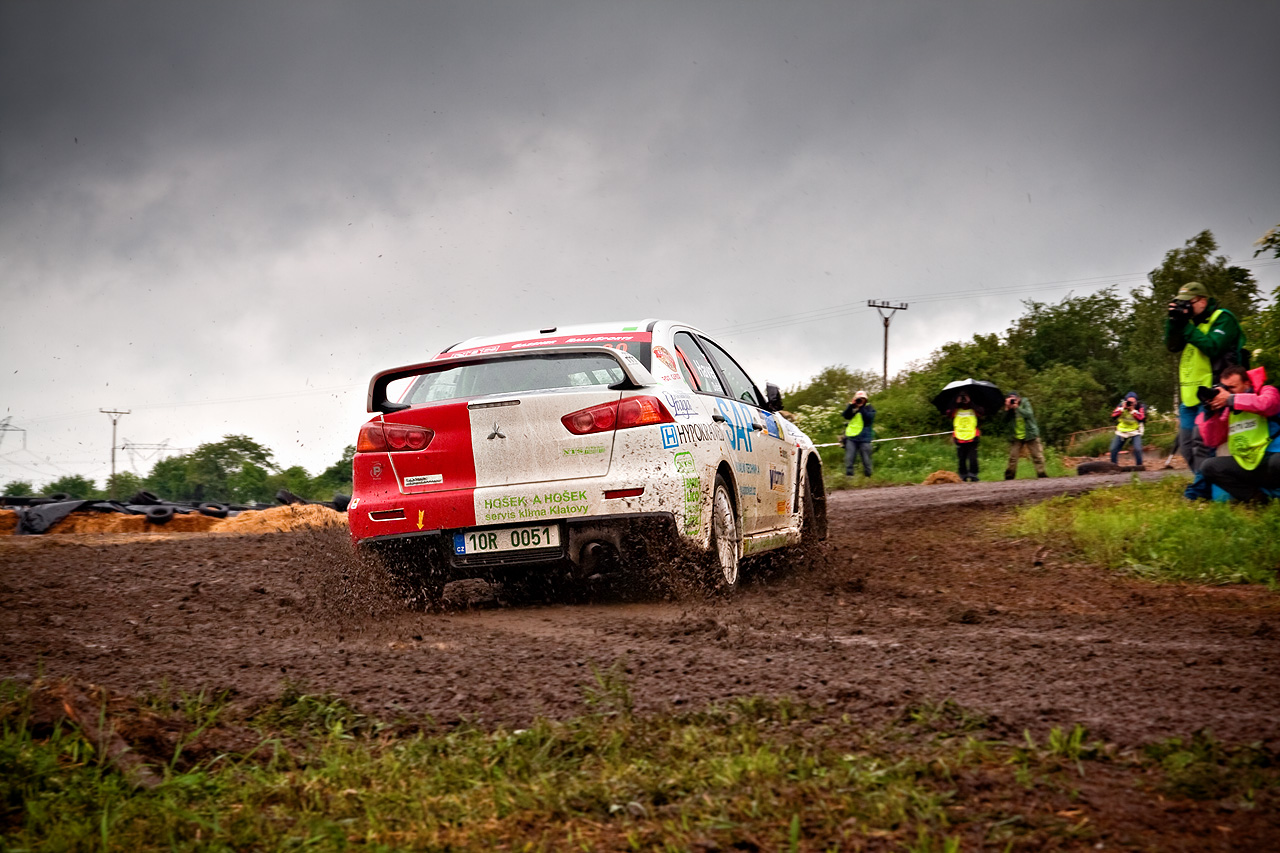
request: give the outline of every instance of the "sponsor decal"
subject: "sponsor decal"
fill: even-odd
[[[529,348],[571,344],[595,343],[611,344],[624,351],[628,342],[648,342],[652,339],[649,333],[636,332],[629,334],[597,335],[574,337],[555,337],[496,344],[443,353],[435,356],[433,360],[447,360]]]
[[[679,446],[680,440],[676,431],[675,424],[662,424],[660,431],[664,449],[671,449]]]
[[[678,393],[667,392],[662,395],[673,416],[678,419],[697,417],[697,411],[690,395]],[[670,381],[670,379],[664,377],[664,381]],[[673,379],[680,379],[676,375]]]
[[[534,495],[504,496],[482,499],[481,506],[486,511],[482,520],[489,522],[530,519],[567,515],[586,515],[589,509],[585,490],[569,490]]]
[[[771,413],[764,413],[764,424],[769,435],[778,439],[782,438],[777,416]]]
[[[360,500],[358,497],[355,497],[350,500],[348,507],[349,510],[353,510],[357,508],[359,504]]]
[[[753,496],[757,495],[757,489],[753,486],[739,486],[739,492],[741,496]]]
[[[404,478],[404,486],[413,486],[439,484],[443,483],[443,474],[433,474],[431,475],[414,476]]]
[[[371,467],[369,472],[371,477],[375,479],[381,478],[383,469],[380,463],[374,463]]]
[[[785,515],[787,510],[786,509],[787,505],[785,501],[777,501],[776,506],[776,511],[778,515]]]
[[[671,449],[685,443],[694,444],[709,441],[720,441],[724,435],[714,424],[694,423],[682,423],[680,424],[664,424],[661,428],[664,449]]]
[[[785,491],[785,471],[770,464],[769,469],[769,483],[771,491]]]
[[[701,530],[702,516],[701,483],[700,478],[696,476],[697,468],[695,460],[689,451],[682,451],[674,454],[673,459],[677,471],[685,476],[683,480],[684,492],[684,534],[695,535]]]
[[[787,450],[780,447],[778,451],[780,459],[787,460],[789,455]]]
[[[717,408],[726,421],[724,433],[733,449],[751,453],[751,438],[753,421],[750,408],[741,403],[721,398],[716,401]]]
[[[755,475],[759,474],[759,466],[755,464],[746,462],[738,462],[735,466],[737,472],[744,474]]]
[[[778,548],[789,544],[789,540],[786,534],[774,534],[768,536],[743,540],[743,554],[744,556]]]
[[[653,349],[653,356],[672,371],[678,371],[677,363],[671,353],[665,348],[661,346],[655,346]]]
[[[563,448],[563,456],[586,456],[603,454],[607,452],[608,448],[602,445],[596,445],[594,446]]]

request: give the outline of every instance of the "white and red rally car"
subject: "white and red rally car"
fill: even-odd
[[[354,491],[347,515],[357,547],[397,552],[401,572],[417,573],[426,592],[453,578],[527,574],[557,565],[585,577],[619,565],[636,547],[656,547],[661,557],[682,541],[712,555],[712,579],[723,587],[737,584],[740,558],[826,537],[826,517],[821,462],[810,438],[776,412],[782,407],[775,388],[767,399],[733,357],[698,329],[671,321],[643,320],[472,339],[450,347],[428,362],[381,371],[370,382],[367,410],[379,413],[361,428],[353,464]],[[392,401],[388,388],[408,384]]]

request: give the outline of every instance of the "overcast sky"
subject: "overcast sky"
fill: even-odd
[[[891,325],[890,372],[950,341],[1007,328],[1029,298],[1050,302],[1115,283],[1138,287],[1166,253],[1207,227],[1233,262],[1251,266],[1266,292],[1280,284],[1280,264],[1253,261],[1253,242],[1280,220],[1279,4],[1272,2],[1022,2],[818,2],[533,0],[436,2],[83,2],[0,0],[0,417],[26,432],[0,432],[0,483],[82,474],[102,483],[109,472],[111,421],[99,408],[125,410],[118,441],[183,449],[241,432],[274,449],[278,462],[320,472],[356,439],[368,376],[470,337],[549,325],[658,316],[691,322],[721,338],[759,380],[794,386],[831,363],[879,371],[883,326],[866,299],[910,302]],[[156,450],[120,452],[118,468],[147,473]]]

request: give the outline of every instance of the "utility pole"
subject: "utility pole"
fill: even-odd
[[[111,464],[111,477],[109,489],[109,499],[114,500],[116,496],[115,494],[116,456],[116,444],[117,426],[119,419],[123,416],[131,413],[131,410],[121,411],[100,409],[100,412],[107,414],[111,417],[112,423]]]
[[[889,330],[890,322],[895,311],[908,309],[908,303],[892,303],[880,301],[868,300],[867,305],[876,308],[882,319],[884,330],[883,373],[883,385],[882,390],[887,389],[887,365]],[[887,314],[883,313],[886,308],[890,312]]]

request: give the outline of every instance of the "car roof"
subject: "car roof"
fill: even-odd
[[[696,330],[696,328],[687,324],[652,318],[638,320],[607,322],[601,322],[523,331],[491,336],[478,336],[456,343],[442,352],[521,341],[533,340],[549,336],[570,336],[574,337],[634,333],[653,333],[659,326],[666,327],[675,325]]]

